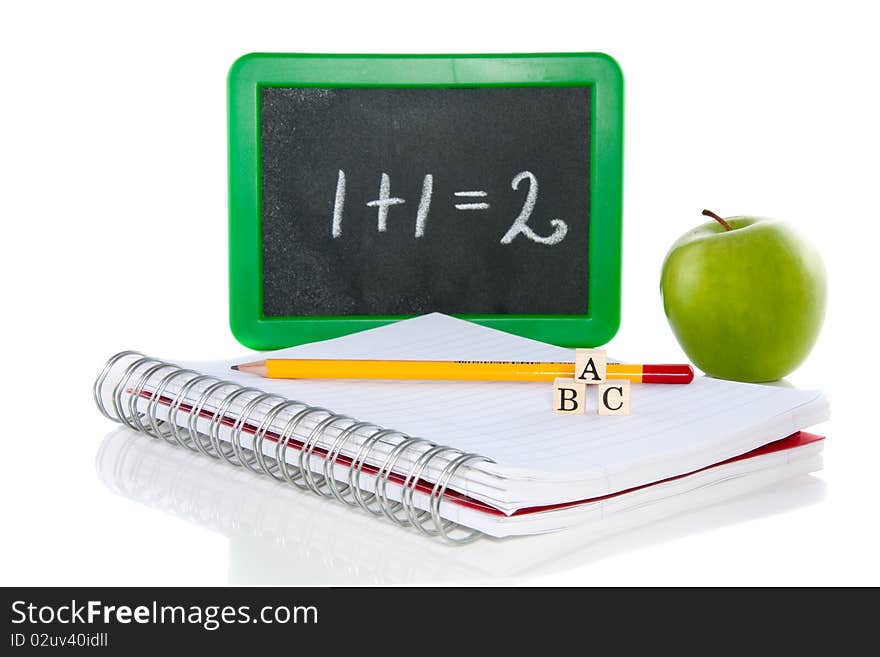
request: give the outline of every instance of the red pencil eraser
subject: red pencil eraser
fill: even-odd
[[[693,381],[694,377],[694,371],[692,366],[685,364],[662,364],[658,365],[643,365],[642,383],[689,383]]]

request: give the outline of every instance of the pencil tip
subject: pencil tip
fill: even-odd
[[[234,365],[230,367],[232,370],[239,371],[239,367],[238,365]]]

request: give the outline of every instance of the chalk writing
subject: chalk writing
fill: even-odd
[[[405,200],[400,197],[390,197],[390,176],[383,172],[381,175],[379,198],[365,203],[369,207],[378,207],[377,220],[377,230],[384,233],[387,229],[387,220],[389,207],[393,205],[404,204]]]
[[[417,212],[415,232],[415,238],[423,237],[428,215],[430,208],[431,198],[433,191],[433,174],[426,174],[423,180],[422,194]]]
[[[550,223],[555,229],[551,235],[542,238],[530,228],[527,223],[534,209],[537,198],[538,190],[537,178],[530,171],[524,171],[516,175],[510,185],[515,191],[523,180],[528,179],[530,183],[526,200],[520,213],[509,230],[501,239],[501,244],[510,244],[520,233],[535,242],[547,245],[555,245],[562,241],[567,233],[568,227],[566,223],[559,219],[552,219]]]
[[[536,243],[549,246],[559,244],[565,237],[568,231],[568,224],[560,219],[551,219],[550,224],[554,230],[548,235],[543,236],[534,231],[528,224],[536,206],[538,195],[538,179],[531,171],[523,171],[516,174],[511,181],[511,189],[517,191],[523,181],[528,181],[528,189],[521,211],[505,234],[500,238],[500,243],[507,245],[520,235]],[[367,202],[366,207],[377,208],[377,232],[387,232],[389,211],[392,206],[406,204],[405,198],[391,196],[391,179],[388,173],[382,172],[380,179],[378,198]],[[432,203],[434,184],[433,174],[426,174],[423,179],[421,194],[416,215],[414,238],[421,238],[425,236]],[[332,239],[341,238],[346,196],[346,176],[343,170],[339,170],[333,208],[331,231]],[[454,203],[453,207],[460,211],[484,211],[492,209],[490,203],[484,200]],[[484,199],[488,197],[488,192],[484,190],[463,190],[452,193],[456,199]]]

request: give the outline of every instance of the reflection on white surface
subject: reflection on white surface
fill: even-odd
[[[451,582],[463,584],[546,574],[585,565],[613,554],[634,550],[715,528],[787,511],[824,498],[825,482],[804,474],[755,493],[657,521],[678,511],[674,500],[664,507],[639,510],[585,527],[546,535],[501,540],[485,538],[466,546],[452,547],[332,501],[279,484],[274,481],[122,428],[109,433],[100,447],[96,463],[99,478],[116,493],[226,535],[230,538],[229,582],[244,584],[322,584],[337,585]]]

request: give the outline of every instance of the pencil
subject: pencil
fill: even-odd
[[[269,378],[304,379],[385,379],[430,380],[509,381],[552,381],[558,377],[574,377],[574,362],[483,361],[357,360],[317,359],[268,359],[232,366],[232,369]],[[607,379],[622,379],[637,383],[688,384],[695,378],[693,368],[686,364],[627,364],[607,363]]]

